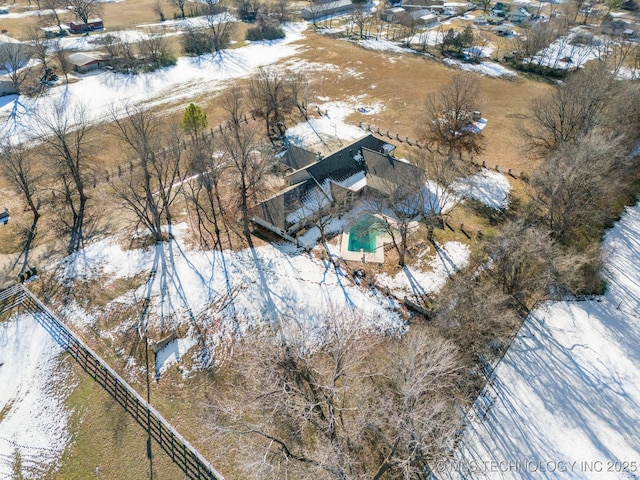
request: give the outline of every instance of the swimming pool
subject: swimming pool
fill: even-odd
[[[364,251],[362,252],[372,253],[376,251],[377,243],[377,236],[384,231],[380,225],[381,221],[373,215],[368,215],[350,229],[349,234],[348,250],[354,252]]]

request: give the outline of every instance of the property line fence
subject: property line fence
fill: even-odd
[[[0,292],[0,313],[5,313],[17,307],[21,307],[35,319],[81,366],[99,384],[135,419],[170,457],[175,464],[182,470],[188,479],[201,480],[224,480],[222,475],[218,472],[154,409],[129,385],[94,352],[72,332],[35,296],[20,283]]]
[[[417,140],[405,135],[401,135],[388,130],[384,130],[377,126],[363,122],[359,122],[358,126],[363,130],[393,141],[397,141],[400,143],[406,143],[407,145],[421,149],[427,148]],[[510,168],[501,167],[500,165],[489,165],[486,161],[478,162],[472,159],[471,163],[481,167],[494,170],[500,173],[508,175],[515,179],[519,179],[526,182],[528,181],[529,177],[526,172],[516,172]]]

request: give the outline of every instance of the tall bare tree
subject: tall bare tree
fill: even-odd
[[[30,247],[37,233],[37,225],[41,215],[40,211],[41,205],[40,191],[42,187],[41,182],[42,174],[36,172],[34,165],[36,162],[32,152],[28,152],[25,148],[8,144],[0,148],[0,170],[9,183],[12,189],[23,198],[32,214],[32,225],[26,233],[26,237],[24,252],[23,268],[26,268],[28,264]]]
[[[223,97],[222,106],[225,111],[229,129],[221,137],[221,145],[225,155],[234,170],[237,180],[237,189],[242,217],[243,233],[249,246],[253,248],[253,241],[251,235],[251,230],[249,209],[251,201],[255,201],[258,193],[264,184],[264,175],[267,169],[268,163],[263,150],[260,149],[260,142],[256,123],[247,120],[246,101],[245,93],[238,87],[234,87]]]
[[[194,207],[201,246],[208,248],[217,248],[222,250],[222,243],[221,228],[225,229],[228,244],[231,245],[231,240],[225,217],[226,211],[225,204],[228,200],[223,200],[221,190],[221,183],[225,180],[230,168],[227,157],[215,149],[211,137],[203,136],[191,144],[188,152],[190,173],[196,177],[185,185],[185,192],[188,202]]]
[[[473,117],[475,112],[480,110],[481,101],[479,85],[474,76],[470,74],[457,74],[452,81],[438,92],[430,95],[426,100],[424,121],[418,127],[418,136],[429,150],[445,155],[451,160],[461,158],[465,154],[476,154],[482,151],[483,145],[483,134],[473,126]]]
[[[316,350],[303,335],[285,335],[282,341],[253,342],[244,346],[234,368],[242,373],[233,397],[220,406],[216,422],[241,436],[239,454],[244,458],[255,458],[255,462],[245,462],[245,468],[258,478],[339,479],[428,478],[431,464],[443,456],[448,439],[459,422],[451,401],[458,375],[458,355],[454,346],[432,333],[410,333],[407,338],[383,342],[357,335],[349,322],[328,319],[325,340]]]
[[[26,44],[15,42],[5,42],[0,45],[0,73],[6,73],[12,83],[16,93],[20,94],[22,86],[29,75],[29,69],[25,68],[31,56],[31,48]]]
[[[272,68],[261,68],[256,76],[251,79],[249,87],[249,99],[252,110],[255,115],[265,119],[267,134],[272,134],[277,127],[282,134],[282,126],[284,122],[284,115],[289,112],[297,103],[297,98],[293,99],[292,84],[285,73]],[[296,94],[300,94],[300,82],[297,78],[294,82],[296,86]]]
[[[58,183],[56,187],[61,191],[66,209],[61,216],[61,223],[70,232],[70,238],[67,249],[68,253],[73,253],[84,246],[86,219],[89,196],[87,189],[91,179],[92,171],[90,159],[93,139],[93,132],[83,106],[79,105],[68,107],[62,102],[52,105],[45,113],[38,116],[36,127],[45,150],[47,160]]]
[[[595,65],[591,68],[573,73],[565,82],[555,87],[554,91],[545,98],[534,101],[532,107],[532,126],[528,128],[523,128],[522,131],[530,146],[543,155],[560,147],[563,143],[572,142],[590,132],[599,122],[613,87],[613,78],[604,65]]]
[[[543,220],[555,239],[577,242],[575,236],[578,232],[583,235],[597,235],[608,212],[608,203],[616,188],[617,179],[613,173],[621,156],[619,149],[619,138],[606,136],[597,130],[573,142],[563,144],[547,157],[544,163],[534,172],[531,182],[535,192],[535,201]]]
[[[88,23],[90,18],[99,15],[103,6],[99,0],[66,0],[65,4],[67,9],[80,21],[85,24]]]
[[[134,213],[138,223],[146,227],[157,242],[163,241],[163,222],[172,223],[171,208],[180,191],[184,171],[181,142],[177,130],[169,131],[149,112],[140,108],[126,106],[127,118],[120,118],[115,112],[113,116],[118,129],[118,136],[124,145],[132,155],[130,168],[126,168],[123,176],[112,181],[112,186],[116,195],[122,202],[124,208]]]

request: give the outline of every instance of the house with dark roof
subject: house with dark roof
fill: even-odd
[[[392,154],[396,147],[370,134],[323,158],[315,154],[316,161],[294,171],[285,177],[285,188],[272,197],[256,205],[251,211],[255,224],[280,234],[293,235],[307,225],[312,217],[333,205],[337,200],[349,202],[356,199],[369,189],[380,191],[385,191],[390,183],[401,183],[404,179],[424,176],[422,170],[407,162],[396,159]],[[296,155],[301,153],[294,149]]]

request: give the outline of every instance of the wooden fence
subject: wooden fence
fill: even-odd
[[[25,287],[20,283],[0,292],[0,313],[4,313],[19,306],[34,317],[38,322],[82,367],[92,377],[141,425],[184,473],[187,479],[206,480],[224,480],[222,476],[154,409],[129,385],[94,352],[78,338]]]
[[[363,122],[359,122],[358,126],[363,130],[393,141],[397,141],[401,143],[406,143],[407,145],[421,149],[425,149],[424,145],[421,145],[418,140],[413,139],[408,136],[397,133],[391,132],[387,130],[383,130],[378,126],[373,125]],[[479,162],[472,160],[471,162],[475,165],[494,170],[500,173],[508,175],[515,179],[519,179],[527,182],[529,178],[525,172],[516,172],[509,168],[505,168],[498,165],[490,165],[486,163],[486,161]]]

